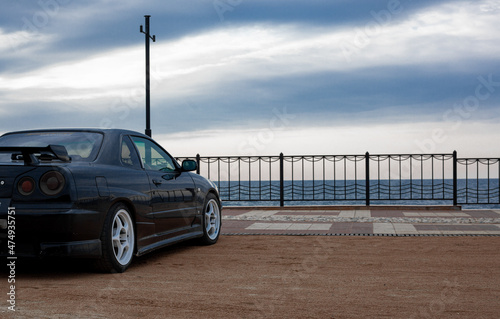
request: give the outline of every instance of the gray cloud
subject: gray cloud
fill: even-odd
[[[159,134],[188,133],[207,130],[250,130],[266,127],[277,111],[285,109],[295,116],[290,123],[298,127],[343,125],[347,123],[426,123],[482,121],[500,116],[500,69],[498,36],[495,32],[500,10],[493,0],[471,3],[467,1],[358,1],[355,6],[351,1],[230,1],[226,0],[170,1],[104,1],[42,0],[38,2],[26,1],[10,1],[0,15],[0,108],[3,131],[28,128],[58,126],[106,126],[130,128],[142,131],[144,119],[144,35],[139,33],[139,25],[144,23],[144,14],[152,14],[152,31],[159,40],[152,45],[153,86],[152,91],[153,131]],[[468,105],[473,112],[453,111],[456,105],[473,102],[481,76],[486,80],[490,75],[492,84],[480,92],[490,94],[476,105]]]

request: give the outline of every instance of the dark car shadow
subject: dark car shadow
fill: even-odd
[[[154,263],[168,256],[182,253],[186,251],[192,250],[197,247],[199,247],[199,241],[195,240],[190,240],[178,243],[158,249],[144,255],[135,258],[129,269],[133,269],[137,267],[140,267]]]
[[[22,274],[26,273],[35,274],[42,274],[59,273],[64,274],[88,272],[90,263],[86,260],[81,259],[59,258],[24,258],[20,257],[15,260],[15,274]],[[3,264],[1,270],[1,274],[8,274],[11,270],[8,264],[12,260],[7,260],[1,264]]]
[[[70,258],[27,258],[7,259],[7,257],[2,257],[0,272],[0,277],[5,278],[12,274],[18,276],[29,275],[40,276],[38,275],[63,276],[81,275],[84,274],[98,274],[103,272],[97,271],[93,265],[93,260]],[[190,240],[159,249],[139,257],[135,257],[127,271],[147,265],[153,264],[157,261],[170,255],[185,252],[199,246],[197,240]]]

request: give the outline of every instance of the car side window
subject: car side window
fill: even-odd
[[[139,151],[141,159],[145,169],[152,170],[167,172],[172,172],[176,171],[176,166],[173,159],[155,143],[147,139],[141,137],[131,136],[132,140]]]
[[[120,159],[123,166],[137,169],[141,169],[142,168],[134,146],[128,137],[124,136],[122,141],[121,148]]]

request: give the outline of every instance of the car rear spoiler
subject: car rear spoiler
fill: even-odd
[[[71,158],[68,154],[66,148],[62,145],[49,145],[45,147],[29,146],[8,146],[0,147],[0,153],[5,153],[12,152],[12,160],[19,160],[18,156],[21,155],[25,165],[36,165],[40,163],[40,159],[35,156],[35,154],[41,154],[40,158],[48,160],[56,159],[60,160],[64,162],[70,162]],[[49,153],[55,155],[48,157],[43,157],[43,153]]]

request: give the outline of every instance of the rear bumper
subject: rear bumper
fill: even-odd
[[[102,255],[101,246],[101,242],[98,238],[94,240],[92,240],[73,242],[51,243],[40,243],[40,257],[70,257],[93,258],[98,258]]]
[[[22,208],[15,208],[14,220],[5,214],[0,214],[0,256],[39,257],[66,257],[97,258],[101,256],[101,243],[100,238],[103,217],[101,212],[76,209],[45,209]]]

